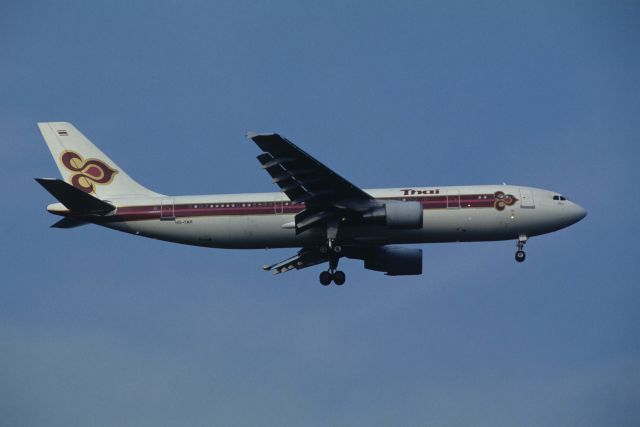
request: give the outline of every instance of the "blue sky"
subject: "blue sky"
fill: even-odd
[[[0,118],[2,166],[0,325],[0,419],[3,425],[37,426],[280,425],[476,425],[562,426],[635,425],[640,415],[640,327],[637,248],[639,202],[637,194],[640,129],[640,7],[637,2],[278,2],[11,2],[0,7]],[[244,137],[245,131],[279,131],[362,188],[495,183],[505,182],[554,189],[588,208],[589,217],[571,228],[530,240],[524,265],[513,262],[514,242],[424,245],[424,276],[391,278],[361,268],[361,263],[346,260],[347,286],[322,288],[317,282],[318,268],[272,277],[259,266],[289,256],[294,250],[246,251],[205,250],[138,238],[91,226],[67,231],[48,228],[56,219],[43,210],[52,200],[32,179],[57,176],[57,170],[35,125],[36,121],[71,121],[138,181],[166,195],[275,191],[255,159],[258,149]]]

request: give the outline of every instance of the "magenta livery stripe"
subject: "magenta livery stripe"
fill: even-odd
[[[172,217],[170,207],[165,207],[163,216],[172,218],[218,216],[235,216],[289,214],[296,214],[305,208],[304,204],[293,204],[289,202],[230,202],[226,203],[196,203],[174,205]],[[513,196],[498,192],[494,194],[450,195],[430,195],[409,197],[381,198],[377,200],[419,201],[425,210],[455,208],[467,209],[472,208],[494,208],[502,211],[506,206],[511,205],[518,200]],[[152,206],[131,206],[119,207],[115,215],[100,218],[100,222],[116,222],[161,219],[161,205]]]

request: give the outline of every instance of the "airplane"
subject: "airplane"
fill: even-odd
[[[524,186],[506,185],[435,186],[382,189],[361,189],[320,162],[285,138],[275,133],[246,135],[262,151],[256,158],[281,191],[273,193],[173,196],[156,193],[139,184],[71,124],[64,122],[37,123],[63,179],[41,178],[35,180],[59,201],[47,206],[48,212],[64,217],[51,227],[64,229],[93,224],[136,235],[172,242],[203,247],[238,249],[281,248],[299,248],[296,255],[263,268],[276,274],[328,263],[328,269],[320,273],[319,280],[322,285],[344,285],[347,275],[337,267],[342,257],[362,260],[365,268],[393,276],[422,274],[422,249],[397,245],[428,243],[516,240],[515,260],[522,263],[525,259],[524,245],[529,238],[563,229],[583,219],[588,211],[558,192]]]

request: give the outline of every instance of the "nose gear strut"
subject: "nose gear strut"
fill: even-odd
[[[517,250],[515,254],[515,260],[518,262],[522,262],[526,259],[526,255],[523,249],[528,239],[529,238],[525,235],[521,235],[518,237],[517,244]]]

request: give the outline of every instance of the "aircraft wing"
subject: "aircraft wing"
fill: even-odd
[[[345,200],[356,201],[367,201],[372,200],[371,196],[320,162],[288,140],[277,134],[262,134],[248,133],[247,136],[256,143],[263,152],[257,157],[263,168],[273,177],[273,183],[277,184],[293,203],[304,203],[308,207],[312,206],[318,208],[330,206]]]

